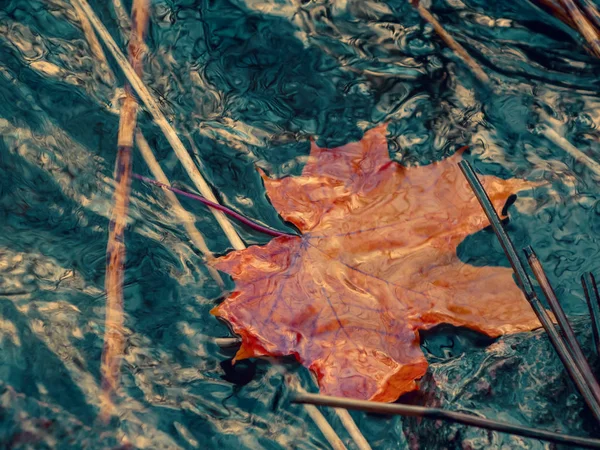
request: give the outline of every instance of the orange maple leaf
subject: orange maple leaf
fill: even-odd
[[[414,168],[406,168],[389,159],[384,125],[367,132],[361,141],[330,150],[318,148],[314,143],[302,176],[273,180],[263,175],[268,196],[283,218],[299,228],[302,237],[278,237],[268,244],[233,252],[217,260],[216,267],[230,274],[236,282],[236,291],[212,312],[229,322],[242,339],[242,346],[235,359],[268,355],[295,355],[299,361],[317,374],[321,391],[325,394],[393,402],[402,394],[416,389],[416,380],[426,372],[427,364],[419,345],[418,331],[444,323],[471,328],[493,337],[538,328],[540,324],[513,279],[511,269],[498,267],[475,267],[460,261],[455,248],[467,236],[490,224],[457,166],[461,158],[459,153],[441,162]],[[483,176],[482,181],[495,207],[500,210],[510,195],[535,184],[522,180]]]

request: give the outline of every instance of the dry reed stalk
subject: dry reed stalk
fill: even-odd
[[[131,25],[127,11],[123,4],[122,0],[112,0],[113,12],[114,12],[118,28],[122,39],[124,43],[127,42],[127,38],[131,33]]]
[[[315,405],[304,405],[304,408],[313,421],[317,426],[321,432],[325,437],[331,446],[335,450],[347,450],[347,447],[343,443],[335,431],[327,421],[326,419],[318,409]]]
[[[347,409],[339,408],[334,408],[335,412],[342,423],[354,441],[359,450],[372,450],[372,448],[352,418],[350,414]]]
[[[419,11],[422,17],[433,25],[435,30],[446,43],[469,67],[473,72],[482,82],[489,83],[489,79],[477,62],[468,54],[464,48],[457,43],[451,35],[447,33],[438,21],[423,7],[419,4],[413,4]],[[575,147],[552,129],[546,116],[546,123],[539,133],[572,156],[577,160],[585,165],[593,172],[597,175],[600,175],[600,164]],[[551,0],[538,1],[541,3],[547,3],[556,6],[556,4]],[[561,1],[571,1],[569,0],[558,0]]]
[[[585,165],[596,175],[600,177],[600,164],[570,143],[567,139],[560,135],[551,127],[549,122],[546,123],[549,125],[543,125],[540,131],[540,134],[570,155],[576,160]]]
[[[210,187],[199,171],[179,137],[160,109],[159,104],[139,77],[110,34],[89,5],[86,0],[72,0],[79,3],[96,31],[115,59],[129,82],[152,116],[156,125],[160,128],[192,181],[200,192],[202,196],[213,202],[218,202]],[[245,249],[245,245],[228,219],[222,212],[212,209],[212,213],[228,238],[235,250]]]
[[[167,198],[172,205],[175,213],[182,223],[188,234],[190,239],[204,255],[209,263],[214,257],[206,245],[205,240],[195,226],[193,216],[186,211],[173,193],[165,190]],[[108,63],[106,56],[90,22],[78,3],[74,1],[73,5],[78,15],[85,36],[94,56],[102,62],[108,74],[109,78],[103,81],[114,85],[115,81],[115,77]],[[149,145],[139,130],[136,134],[136,143],[145,161],[156,179],[165,184],[171,186],[170,182],[160,167]],[[131,24],[126,19],[126,12],[120,0],[114,0],[113,5],[119,19],[121,31],[125,30],[131,30]],[[224,284],[217,270],[209,265],[208,269],[211,275],[222,288]],[[128,105],[125,107],[131,107],[130,96],[127,97]]]
[[[558,4],[551,0],[536,0],[536,2],[544,4],[551,4],[550,9],[562,20],[574,29],[579,31],[585,39],[589,46],[587,49],[593,56],[600,57],[600,32],[598,27],[600,24],[600,14],[595,5],[587,0],[580,0],[587,17],[579,10],[577,5],[571,0],[557,0]],[[543,126],[540,132],[544,137],[562,149],[574,158],[588,167],[591,171],[600,177],[600,164],[570,143],[567,139],[557,133],[552,127],[550,123],[550,119],[544,114],[546,125]]]
[[[530,0],[535,4],[542,9],[560,20],[575,31],[579,32],[588,44],[585,48],[592,55],[598,57],[600,49],[600,14],[594,4],[587,0],[579,0],[582,9],[572,0]]]
[[[77,2],[73,2],[72,5],[76,12],[82,28],[82,30],[87,41],[93,56],[100,64],[101,70],[100,75],[103,82],[110,86],[114,86],[115,82],[115,76],[111,69],[105,54],[100,43],[97,38],[92,26],[85,13]]]
[[[413,1],[412,3],[424,20],[431,24],[436,32],[449,48],[469,67],[474,75],[484,84],[489,84],[490,80],[489,76],[484,72],[482,68],[468,53],[465,48],[454,39],[442,26],[439,22],[425,7],[421,5],[419,1]]]
[[[102,387],[100,403],[101,407],[100,416],[106,422],[114,411],[113,397],[119,386],[121,360],[124,348],[123,285],[126,250],[124,236],[127,220],[131,180],[132,150],[137,112],[137,103],[130,88],[126,85],[126,95],[121,110],[118,138],[118,150],[115,167],[115,176],[116,186],[113,198],[114,205],[110,222],[106,261],[107,265],[105,282],[106,296],[106,311],[104,344],[101,363]],[[143,40],[149,17],[149,0],[134,0],[132,8],[132,28],[129,46],[129,59],[139,75],[142,70]]]
[[[221,288],[225,286],[219,272],[209,263],[215,258],[207,246],[203,237],[195,226],[195,220],[192,214],[185,210],[174,193],[166,189],[163,189],[164,193],[172,207],[173,211],[184,227],[193,244],[203,253],[207,261],[207,267],[211,275]],[[154,177],[158,181],[168,186],[171,186],[170,182],[160,166],[142,132],[138,130],[136,134],[136,141],[137,147]]]
[[[334,450],[347,450],[347,448],[323,415],[315,405],[304,405],[305,410]],[[286,378],[289,386],[301,393],[306,393],[306,391],[302,388],[300,380],[296,375],[288,375]]]

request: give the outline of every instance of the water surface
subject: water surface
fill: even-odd
[[[443,158],[464,144],[472,146],[469,159],[480,173],[548,181],[548,187],[511,205],[508,230],[518,246],[533,244],[570,315],[587,313],[578,277],[588,269],[600,275],[600,209],[598,184],[591,171],[538,134],[541,114],[551,118],[555,131],[594,158],[598,151],[598,63],[585,52],[576,33],[523,0],[495,1],[434,1],[431,10],[489,73],[493,87],[481,86],[405,0],[155,1],[152,5],[144,79],[224,204],[271,228],[288,229],[266,198],[256,166],[276,177],[299,174],[313,138],[320,146],[336,146],[360,139],[365,130],[387,120],[391,157],[405,165],[426,164]],[[104,275],[122,76],[113,60],[108,59],[116,80],[90,50],[71,2],[63,0],[4,0],[0,2],[0,445],[6,448],[117,448],[127,440],[136,448],[327,449],[327,443],[302,409],[285,403],[284,374],[297,371],[308,385],[310,376],[291,361],[250,361],[231,367],[232,352],[219,349],[212,339],[228,335],[228,329],[208,314],[223,296],[205,267],[201,253],[190,244],[159,190],[134,182],[127,245],[125,301],[127,340],[122,371],[123,394],[118,418],[106,427],[97,421],[105,306]],[[591,430],[589,417],[541,333],[508,337],[494,344],[473,333],[446,328],[425,335],[423,345],[432,366],[418,401],[532,426],[584,434]],[[543,443],[458,427],[353,414],[373,448],[550,448]],[[491,232],[483,231],[467,238],[458,250],[463,261],[477,265],[508,265]],[[165,139],[143,111],[139,124],[170,179],[192,186]],[[211,251],[223,255],[231,248],[212,216],[201,204],[181,200],[194,215]],[[89,2],[124,50],[129,25],[117,2]],[[248,245],[266,243],[269,238],[241,225],[237,229]],[[325,413],[351,449],[353,447],[335,415]],[[136,152],[133,171],[148,176],[148,170]]]

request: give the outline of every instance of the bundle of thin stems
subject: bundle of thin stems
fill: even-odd
[[[462,161],[460,167],[484,210],[514,270],[518,283],[539,319],[564,366],[596,420],[600,423],[600,386],[583,354],[566,316],[559,303],[539,261],[530,247],[525,250],[528,262],[555,315],[559,330],[555,329],[554,323],[539,301],[526,272],[509,237],[503,229],[499,219],[483,187],[468,162]],[[557,3],[550,1],[545,2],[562,8],[557,10],[561,17],[570,18],[589,44],[593,54],[600,57],[600,41],[597,30],[593,30],[590,24],[577,7],[573,0],[557,0]],[[593,276],[589,272],[581,277],[591,316],[596,348],[599,348],[600,311],[598,291]],[[439,23],[428,11],[423,17],[432,23],[436,30],[442,30],[440,36],[456,53],[482,82],[480,75],[483,70]],[[549,127],[544,125],[542,133],[545,137],[585,164],[593,172],[600,175],[600,165],[565,140]],[[595,7],[590,3],[587,10],[596,11]],[[589,443],[594,446],[600,443]]]
[[[600,13],[594,3],[590,0],[532,0],[533,3],[553,15],[573,29],[579,32],[585,40],[587,44],[586,49],[592,56],[600,57]]]

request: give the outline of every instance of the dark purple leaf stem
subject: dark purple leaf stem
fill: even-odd
[[[133,177],[146,183],[152,184],[180,195],[199,201],[207,206],[218,210],[234,218],[240,222],[255,230],[275,237],[288,236],[297,236],[294,234],[281,232],[266,227],[256,223],[231,209],[209,200],[199,195],[187,192],[165,184],[153,179],[133,173]]]

